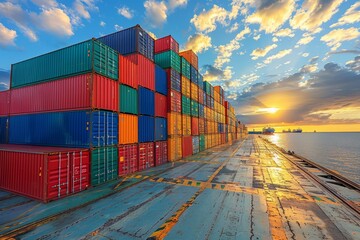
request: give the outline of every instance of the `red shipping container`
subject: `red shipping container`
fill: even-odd
[[[138,88],[138,68],[136,64],[131,61],[127,58],[119,54],[119,79],[120,83],[124,84],[136,89]]]
[[[199,88],[198,101],[200,104],[204,104],[204,94],[203,90]]]
[[[155,53],[160,53],[165,51],[172,50],[177,53],[179,53],[179,45],[177,41],[170,35],[159,39],[157,39],[155,41]]]
[[[136,144],[129,144],[127,145],[120,145],[118,148],[119,163],[119,167],[118,172],[119,176],[123,176],[129,174],[134,173],[138,171],[138,145]]]
[[[193,117],[191,117],[191,135],[199,135],[199,118]]]
[[[141,171],[151,167],[154,167],[154,143],[152,142],[149,142],[145,143],[139,143],[139,164],[138,162],[139,171]]]
[[[188,156],[191,156],[193,152],[193,149],[192,136],[188,136],[186,137],[182,137],[182,157],[184,158]]]
[[[155,166],[158,166],[163,164],[167,162],[168,162],[167,155],[167,141],[163,141],[159,142],[156,142],[155,145]]]
[[[89,151],[85,149],[57,148],[51,147],[43,147],[24,145],[0,145],[0,188],[12,192],[28,197],[45,202],[62,198],[75,193],[85,190],[89,185]]]
[[[160,117],[167,118],[167,112],[168,108],[167,103],[167,98],[166,96],[159,93],[155,93],[155,115],[156,117]]]
[[[177,112],[181,113],[181,94],[178,92],[174,90],[170,90],[168,97],[168,111],[171,112]]]
[[[137,69],[138,85],[142,86],[149,89],[153,91],[155,91],[155,64],[150,60],[144,56],[138,53],[134,53],[134,54],[127,55],[126,58],[127,58],[137,65]]]
[[[1,91],[0,94],[0,116],[5,116],[9,115],[9,108],[10,94],[10,90],[6,90],[8,91]]]
[[[67,78],[19,88],[13,89],[11,93],[10,114],[18,114],[53,111],[81,109],[87,109],[91,108],[96,109],[101,109],[114,111],[118,111],[118,82],[98,74],[89,73],[89,74],[78,75]]]

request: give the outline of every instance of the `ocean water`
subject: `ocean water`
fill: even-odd
[[[275,144],[287,150],[293,151],[297,154],[305,157],[312,161],[317,163],[325,167],[336,171],[351,180],[359,184],[360,184],[360,133],[277,133],[268,136],[262,135]]]

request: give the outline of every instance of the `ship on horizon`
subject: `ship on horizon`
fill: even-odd
[[[281,132],[286,133],[302,133],[302,129],[300,128],[295,129],[291,130],[290,127],[288,130],[284,130]]]
[[[275,131],[275,129],[271,127],[264,127],[262,131],[262,134],[267,135],[273,135]]]

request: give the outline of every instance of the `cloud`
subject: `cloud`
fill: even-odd
[[[320,56],[316,56],[314,57],[309,60],[309,64],[314,64],[318,61],[319,57]]]
[[[169,0],[168,7],[168,8],[172,10],[173,9],[177,8],[178,7],[183,7],[187,5],[188,0]]]
[[[204,65],[203,68],[205,70],[205,74],[203,76],[205,81],[225,81],[231,79],[232,75],[231,67],[227,67],[223,70],[215,67],[211,65]]]
[[[253,52],[249,55],[253,56],[252,59],[253,60],[255,60],[261,57],[263,57],[267,55],[267,53],[273,49],[274,49],[278,46],[275,44],[271,44],[273,45],[266,46],[264,49],[258,48],[252,51]]]
[[[145,12],[146,19],[147,19],[152,27],[159,27],[163,25],[166,22],[167,18],[167,12],[168,8],[165,3],[164,1],[158,2],[154,0],[148,0],[144,2]]]
[[[103,27],[107,24],[103,21],[101,21],[100,24],[101,27]]]
[[[189,37],[185,45],[185,50],[191,49],[196,53],[200,53],[207,50],[212,46],[211,42],[211,38],[209,36],[199,33],[189,36]]]
[[[290,28],[284,28],[286,29],[281,29],[274,33],[274,36],[279,37],[291,37],[291,38],[295,36],[295,35]]]
[[[4,47],[9,46],[13,46],[15,45],[14,41],[17,36],[17,35],[16,31],[6,28],[1,22],[0,24],[0,45]]]
[[[258,41],[260,39],[261,35],[262,34],[259,34],[255,36],[252,38],[256,41]]]
[[[0,69],[0,91],[1,91],[9,89],[10,79],[10,71],[8,70]]]
[[[360,50],[352,50],[342,49],[344,50],[335,51],[331,51],[327,53],[327,55],[331,55],[342,54],[360,54]]]
[[[321,37],[320,41],[326,42],[326,43],[330,48],[331,46],[331,50],[334,51],[339,47],[341,46],[342,42],[351,40],[359,38],[360,34],[360,33],[357,28],[351,27],[353,28],[343,29],[342,28],[333,30],[327,34]]]
[[[296,11],[296,13],[290,21],[290,25],[291,25],[293,29],[300,29],[306,31],[312,32],[318,28],[324,23],[330,20],[333,15],[337,12],[339,7],[343,0],[305,0],[303,3],[301,8]]]
[[[116,31],[120,31],[124,28],[123,27],[117,24],[115,24],[114,27]]]
[[[86,19],[90,19],[91,17],[89,11],[92,10],[98,10],[98,9],[95,4],[95,1],[93,0],[75,0],[74,5],[74,7],[79,16]]]
[[[236,23],[232,25],[230,29],[226,30],[227,32],[231,33],[237,30],[239,26],[239,25],[240,24]]]
[[[309,36],[305,37],[304,37],[299,40],[296,45],[306,45],[311,42],[314,38],[315,37]]]
[[[261,1],[261,4],[257,7],[257,11],[252,14],[246,18],[246,22],[249,23],[256,24],[256,23],[260,25],[260,30],[264,30],[267,33],[272,33],[278,30],[290,17],[295,7],[295,0],[285,0],[281,1],[269,0],[267,1]]]
[[[300,72],[305,73],[310,73],[314,72],[318,69],[317,64],[307,64],[309,65],[304,65],[300,70]]]
[[[347,62],[346,63],[346,67],[347,67],[354,71],[360,72],[360,56],[357,56],[353,59],[355,60],[351,60]]]
[[[274,42],[278,42],[279,41],[277,37],[273,37],[272,40]]]
[[[357,22],[360,22],[360,2],[356,2],[358,3],[353,4],[338,21],[337,23],[333,24],[329,27],[332,27],[330,28],[337,27],[348,24],[353,24]]]
[[[58,3],[54,0],[32,0],[33,3],[41,7],[49,8],[53,8],[58,7]]]
[[[41,29],[59,36],[70,36],[74,35],[72,28],[71,22],[69,17],[62,9],[56,8],[53,8],[49,9],[42,9],[42,11],[39,15],[33,14],[31,14],[32,21]]]
[[[283,50],[274,55],[273,55],[269,57],[265,60],[264,61],[265,64],[269,64],[270,63],[274,60],[279,59],[284,57],[292,52],[292,49],[285,49],[287,50]]]
[[[133,14],[134,14],[132,10],[127,7],[124,6],[124,7],[118,9],[117,13],[118,11],[118,15],[119,14],[123,16],[128,19],[129,19],[133,18]]]
[[[308,57],[309,55],[309,53],[303,53],[302,56],[304,57]]]
[[[189,21],[194,24],[195,27],[198,31],[208,33],[214,31],[216,28],[216,24],[219,23],[223,25],[227,25],[226,20],[228,16],[228,14],[227,10],[223,8],[216,5],[212,5],[214,6],[208,11],[203,10],[203,12],[198,15],[195,14],[191,20]]]

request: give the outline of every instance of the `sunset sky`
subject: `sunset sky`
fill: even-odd
[[[275,126],[277,131],[289,128],[301,127],[306,131],[360,131],[360,2],[353,0],[307,0],[303,1],[285,0],[221,0],[205,1],[183,0],[112,1],[80,0],[63,1],[49,0],[13,0],[0,2],[0,90],[8,89],[10,64],[94,37],[98,37],[125,28],[139,24],[156,38],[171,35],[179,42],[181,49],[192,49],[198,54],[200,71],[214,85],[222,85],[226,91],[227,98],[233,105],[240,120],[248,124],[250,128],[261,128],[267,125]]]

